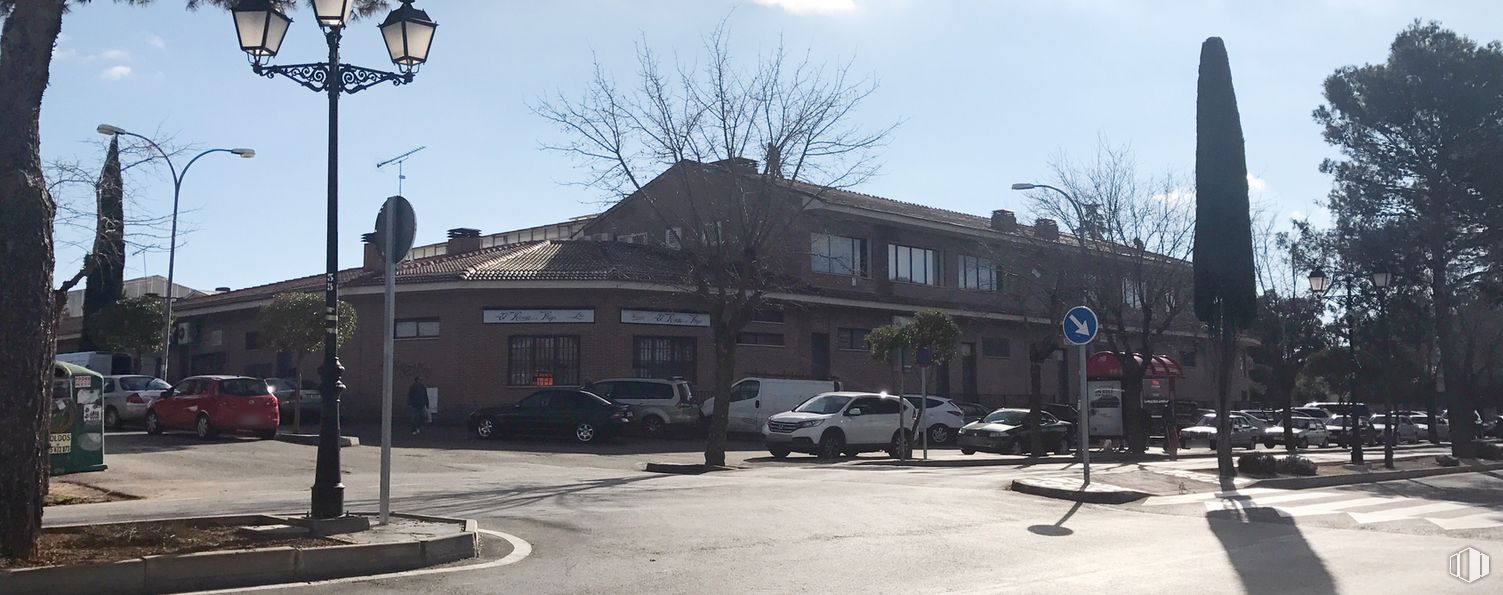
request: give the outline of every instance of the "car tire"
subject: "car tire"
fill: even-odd
[[[1249,439],[1248,443],[1246,447],[1247,450],[1256,450],[1257,446],[1257,441],[1254,439]]]
[[[1308,449],[1309,445],[1309,441],[1307,437],[1302,436],[1298,442],[1298,449],[1303,450]]]
[[[476,436],[480,438],[489,440],[498,438],[500,434],[498,422],[492,417],[486,416],[480,418],[476,423],[474,430]]]
[[[940,445],[947,444],[954,439],[954,433],[949,427],[942,424],[934,424],[928,429],[928,434],[929,441],[933,444]]]
[[[276,438],[278,434],[277,429],[261,430],[254,433],[259,439],[266,440],[271,440]]]
[[[588,444],[596,441],[599,437],[599,430],[593,422],[583,421],[579,421],[574,424],[574,437],[577,442],[583,444]]]
[[[963,448],[959,450],[962,455],[971,455],[975,454],[976,451],[971,449]]]
[[[663,419],[655,415],[648,415],[641,420],[641,429],[644,436],[648,438],[657,439],[665,438],[667,433],[667,426]]]
[[[217,434],[208,415],[200,412],[195,423],[195,433],[198,438],[202,440],[208,440],[214,438]]]
[[[1059,438],[1054,451],[1056,454],[1065,455],[1070,453],[1070,442],[1068,438],[1063,436]]]
[[[146,432],[151,435],[159,435],[163,432],[156,412],[148,410],[145,418]]]
[[[1266,449],[1274,449],[1276,446],[1276,442],[1272,440],[1267,440],[1263,443]]]
[[[890,458],[899,459],[911,458],[912,450],[911,441],[905,440],[908,434],[907,430],[896,430],[893,434],[888,446],[885,451]]]
[[[845,449],[845,441],[843,435],[837,431],[827,431],[821,438],[818,445],[818,457],[826,459],[835,459],[840,457],[843,453]]]
[[[786,448],[769,448],[769,451],[772,457],[779,460],[784,459],[790,454],[791,450]]]
[[[1330,446],[1330,442],[1329,437],[1325,438],[1324,438],[1320,444],[1320,448],[1327,448]]]
[[[103,418],[104,426],[109,429],[120,429],[123,425],[117,410],[114,406],[105,407]]]

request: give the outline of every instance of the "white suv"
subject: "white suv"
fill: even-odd
[[[924,397],[927,403],[920,402],[921,397],[914,395],[906,395],[902,398],[919,411],[924,420],[918,425],[927,432],[928,442],[935,444],[947,444],[954,441],[960,428],[966,424],[964,412],[949,398],[933,396]]]
[[[841,455],[854,456],[862,452],[885,451],[894,458],[904,455],[909,441],[900,439],[908,432],[899,433],[900,409],[907,414],[901,416],[903,425],[912,425],[916,412],[910,405],[894,396],[863,392],[829,392],[814,396],[792,410],[771,416],[763,430],[767,449],[776,458],[784,458],[791,452],[802,452],[835,459]]]

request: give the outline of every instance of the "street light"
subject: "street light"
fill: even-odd
[[[338,104],[341,93],[353,94],[384,82],[400,85],[412,82],[419,66],[426,62],[436,25],[424,11],[413,8],[411,0],[403,0],[379,27],[390,58],[400,72],[388,72],[341,63],[339,51],[343,30],[351,18],[354,0],[313,0],[314,16],[324,32],[329,55],[325,62],[269,66],[269,60],[276,55],[290,20],[268,0],[240,0],[232,10],[241,48],[248,56],[254,73],[271,79],[279,75],[328,96],[328,141],[324,358],[320,369],[323,400],[314,484],[311,489],[310,516],[314,519],[333,519],[345,516],[339,445],[339,397],[345,387],[340,379],[343,369],[337,358],[338,296]]]
[[[1323,298],[1326,292],[1330,287],[1330,280],[1321,269],[1317,268],[1309,274],[1308,279],[1311,291],[1318,298]]]
[[[164,293],[164,315],[161,352],[159,358],[159,378],[167,379],[170,355],[176,239],[180,192],[183,180],[191,167],[199,158],[212,153],[223,152],[230,153],[248,159],[255,157],[255,151],[248,148],[218,148],[206,150],[195,155],[184,167],[181,171],[177,170],[169,154],[150,138],[109,124],[100,124],[95,130],[102,135],[114,137],[122,135],[134,137],[142,140],[155,149],[163,158],[172,174],[174,191],[169,244],[169,262],[166,289]]]
[[[1355,335],[1356,319],[1352,312],[1352,302],[1354,295],[1353,284],[1356,276],[1349,274],[1341,274],[1346,290],[1343,300],[1348,324],[1348,354],[1353,370],[1348,376],[1348,400],[1351,407],[1348,413],[1348,421],[1350,425],[1351,459],[1352,464],[1362,464],[1364,460],[1363,448],[1363,436],[1361,420],[1356,407],[1356,370]],[[1308,276],[1311,292],[1318,299],[1323,299],[1333,284],[1333,280],[1321,268],[1316,268]],[[1293,410],[1286,410],[1287,423],[1292,423]]]
[[[1396,413],[1391,394],[1384,399],[1387,405],[1387,421],[1385,425],[1384,448],[1384,462],[1385,468],[1394,469],[1393,455],[1393,443],[1396,420]],[[1391,274],[1383,270],[1372,272],[1370,276],[1373,286],[1379,290],[1379,322],[1386,326],[1386,313],[1387,289],[1391,280]],[[1387,338],[1386,331],[1382,336],[1386,348]]]

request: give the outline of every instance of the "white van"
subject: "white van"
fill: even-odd
[[[728,431],[742,433],[764,433],[768,418],[774,414],[789,411],[810,398],[822,393],[840,391],[840,386],[837,381],[750,377],[739,380],[733,384],[730,395]],[[701,413],[707,418],[713,414],[713,399],[707,399],[701,406]]]

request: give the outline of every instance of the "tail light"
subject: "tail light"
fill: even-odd
[[[127,397],[126,402],[133,404],[144,404],[145,400],[141,397],[139,393],[132,393]]]
[[[955,416],[959,417],[963,417],[963,412],[956,410],[949,410],[948,413]]]

